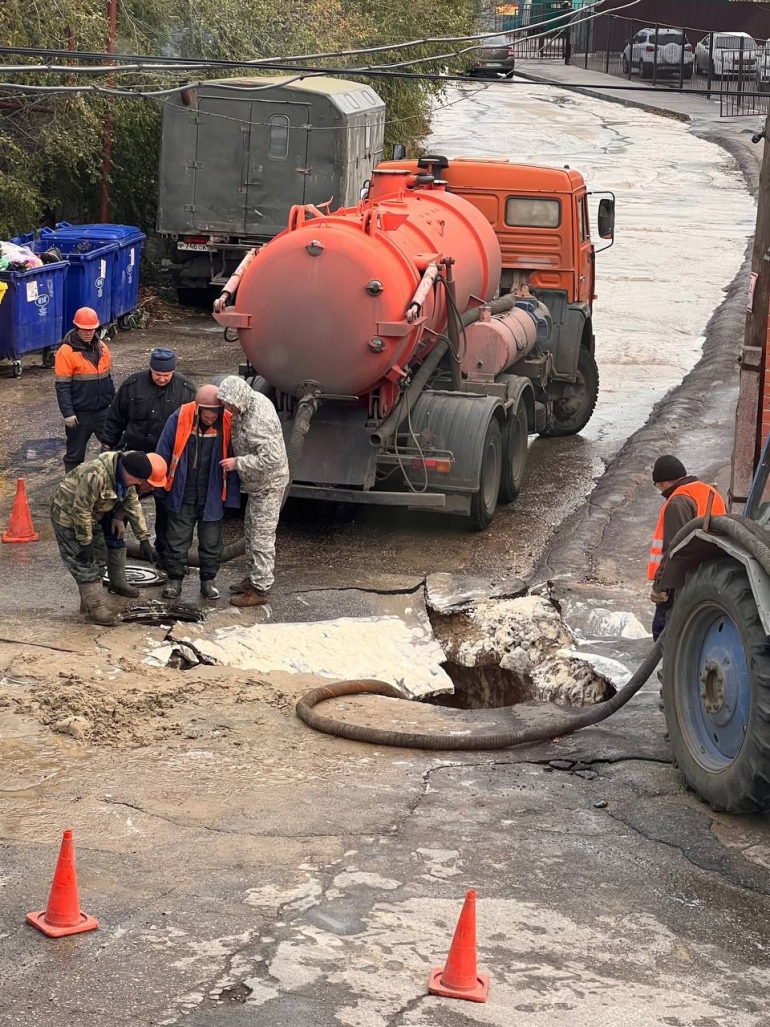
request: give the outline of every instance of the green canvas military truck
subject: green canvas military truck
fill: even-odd
[[[158,231],[168,242],[168,265],[181,302],[195,302],[212,288],[220,290],[247,251],[264,244],[285,228],[292,205],[331,203],[331,209],[355,204],[374,166],[382,159],[386,105],[370,86],[321,76],[296,81],[283,76],[225,79],[188,85],[164,109],[159,182]]]

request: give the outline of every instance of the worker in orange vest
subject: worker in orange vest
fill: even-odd
[[[111,373],[111,358],[109,348],[99,336],[99,317],[92,308],[84,307],[77,310],[73,318],[74,328],[65,335],[55,355],[55,384],[57,400],[64,422],[66,438],[66,451],[64,457],[65,475],[84,462],[88,443],[93,433],[100,442],[110,405],[116,393]]]
[[[669,454],[656,459],[652,475],[653,483],[666,501],[660,513],[651,547],[647,578],[652,582],[651,600],[656,606],[652,629],[653,637],[656,641],[665,627],[667,615],[674,602],[675,590],[683,585],[685,571],[677,562],[669,560],[669,549],[672,541],[682,527],[694,518],[705,516],[709,497],[713,494],[712,514],[721,515],[726,513],[725,504],[717,491],[694,476],[689,475],[681,461]]]

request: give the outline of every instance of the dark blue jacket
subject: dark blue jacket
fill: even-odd
[[[212,459],[207,496],[203,517],[203,521],[219,521],[223,516],[224,508],[240,508],[240,482],[237,472],[227,473],[226,500],[222,502],[222,470],[218,463],[221,458],[217,453],[217,459]],[[165,498],[166,508],[171,512],[178,512],[182,506],[187,476],[190,445],[189,439],[178,465],[170,491],[156,490],[155,494]],[[180,410],[177,410],[168,418],[157,445],[156,451],[170,465],[174,447]],[[231,444],[226,455],[233,456]]]

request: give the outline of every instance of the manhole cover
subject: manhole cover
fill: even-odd
[[[137,588],[144,588],[155,587],[165,583],[166,579],[165,575],[152,568],[136,565],[126,565],[126,576],[128,581]],[[108,581],[108,576],[106,571],[102,579],[106,584]]]

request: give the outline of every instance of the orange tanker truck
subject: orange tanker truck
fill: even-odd
[[[330,212],[308,204],[292,208],[287,229],[256,253],[241,278],[234,305],[214,314],[220,325],[238,332],[253,386],[271,397],[285,425],[292,476],[291,496],[432,509],[466,517],[471,528],[482,530],[491,523],[497,504],[513,502],[522,486],[530,434],[554,436],[580,433],[591,417],[599,393],[592,318],[595,254],[589,227],[588,192],[582,176],[574,170],[519,165],[504,161],[429,156],[378,164],[359,205]],[[599,235],[611,243],[614,232],[614,197],[608,193],[599,203]]]

